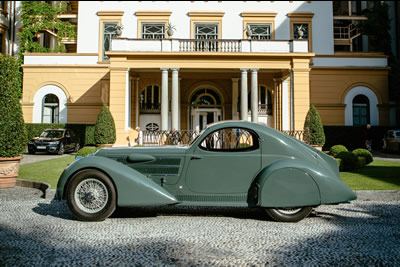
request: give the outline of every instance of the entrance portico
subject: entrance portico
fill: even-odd
[[[141,125],[141,120],[149,122],[145,117],[159,118],[159,130],[200,130],[208,124],[219,120],[242,119],[254,121],[262,121],[279,130],[302,130],[305,117],[309,107],[309,65],[310,57],[314,54],[306,53],[274,54],[256,54],[238,55],[215,53],[158,53],[118,52],[106,52],[110,59],[110,110],[113,114],[117,130],[117,145],[127,145],[127,136],[135,134],[134,127]],[[218,107],[208,105],[207,98],[202,99],[204,106],[193,106],[190,98],[198,88],[208,89],[210,84],[215,84],[217,94],[221,94],[223,100]],[[261,102],[261,96],[267,99],[267,93],[260,93],[261,87],[269,92],[272,103]],[[149,86],[153,86],[152,96],[147,95],[142,91]],[[144,111],[142,103],[149,107],[149,100],[154,109]],[[211,104],[213,98],[211,94],[209,98]]]

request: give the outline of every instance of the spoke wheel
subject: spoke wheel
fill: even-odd
[[[298,208],[265,208],[266,213],[273,219],[276,221],[281,222],[297,222],[303,219],[308,216],[311,212],[312,211],[312,207],[302,207]]]
[[[83,221],[102,221],[111,215],[114,211],[116,207],[116,192],[113,184],[107,176],[101,172],[96,170],[84,170],[75,175],[70,182],[67,188],[67,203],[74,216]]]

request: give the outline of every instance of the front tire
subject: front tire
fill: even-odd
[[[83,221],[102,221],[112,215],[116,207],[116,191],[114,186],[109,177],[100,171],[94,170],[84,170],[74,175],[74,176],[68,185],[66,193],[68,207],[69,207],[75,217]]]
[[[301,207],[299,208],[265,208],[266,213],[273,219],[278,222],[297,222],[303,219],[308,216],[311,212],[313,208],[314,207]]]
[[[65,152],[63,143],[61,143],[58,150],[58,155],[63,155],[64,153]]]

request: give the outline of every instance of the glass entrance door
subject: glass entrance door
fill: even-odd
[[[196,131],[200,131],[207,127],[210,124],[221,120],[222,118],[220,109],[193,109],[192,114],[193,119],[192,120],[192,129]]]

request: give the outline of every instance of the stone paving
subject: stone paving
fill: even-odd
[[[124,209],[103,222],[91,223],[76,221],[72,216],[65,202],[39,198],[41,193],[34,189],[15,188],[13,192],[0,189],[0,266],[72,266],[157,265],[182,265],[186,266],[201,265],[225,266],[250,265],[292,265],[374,266],[379,265],[400,266],[400,201],[355,201],[350,204],[318,207],[311,216],[297,223],[277,223],[269,220],[263,211],[258,209],[228,208],[163,207]],[[19,190],[25,191],[21,199],[9,195],[18,194]]]

